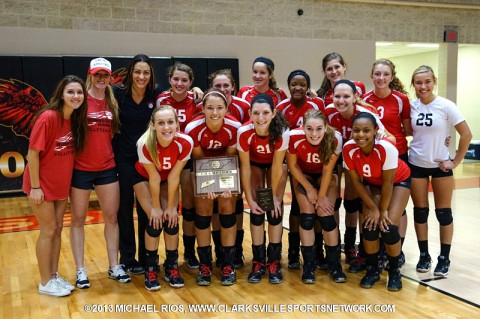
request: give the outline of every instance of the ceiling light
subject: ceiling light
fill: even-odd
[[[374,44],[378,47],[382,47],[391,46],[394,44],[391,42],[377,42]]]
[[[439,48],[439,44],[431,43],[411,43],[406,45],[407,47],[424,48]]]

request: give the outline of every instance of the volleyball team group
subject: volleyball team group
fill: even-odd
[[[197,285],[207,286],[216,280],[211,276],[214,265],[220,268],[220,285],[228,286],[237,283],[236,269],[244,266],[243,239],[244,197],[248,205],[253,258],[248,283],[259,283],[265,276],[272,285],[282,283],[282,242],[285,188],[289,182],[292,196],[287,247],[288,269],[301,269],[301,282],[313,285],[317,268],[328,272],[335,283],[347,282],[344,267],[350,273],[365,272],[359,286],[370,289],[378,281],[383,270],[388,271],[387,290],[398,291],[402,288],[400,268],[406,262],[402,250],[407,224],[406,206],[411,196],[413,203],[413,219],[420,253],[416,268],[417,272],[429,272],[432,264],[428,243],[429,183],[433,189],[435,215],[440,225],[440,252],[433,273],[436,277],[449,274],[453,221],[451,203],[454,186],[453,171],[465,157],[472,135],[466,121],[454,103],[434,93],[437,80],[431,67],[422,65],[413,72],[411,82],[417,96],[410,101],[390,59],[375,60],[370,75],[375,89],[367,93],[362,82],[346,80],[346,64],[341,55],[333,51],[322,60],[324,79],[318,92],[311,89],[309,75],[303,70],[292,70],[287,79],[290,98],[276,84],[273,61],[265,57],[256,58],[252,65],[252,86],[237,88],[230,69],[218,70],[209,76],[211,88],[205,92],[193,86],[194,74],[188,65],[177,63],[171,67],[168,75],[170,87],[166,92],[157,86],[152,61],[142,53],[132,58],[122,85],[113,85],[111,62],[101,57],[90,61],[86,82],[72,74],[61,80],[48,104],[38,114],[31,134],[23,185],[40,226],[36,252],[40,274],[39,293],[55,296],[67,296],[76,288],[90,288],[84,257],[85,241],[84,227],[91,191],[95,190],[105,221],[104,231],[109,265],[108,277],[121,283],[131,282],[131,275],[143,275],[146,290],[160,290],[160,276],[173,288],[185,286],[179,268],[179,235],[181,227],[185,266],[198,270]],[[220,156],[239,156],[242,195],[229,191],[194,196],[193,160]],[[63,218],[69,196],[71,209],[70,243],[77,270],[75,286],[58,274]],[[268,187],[272,191],[274,209],[265,212],[257,201],[257,192]],[[448,148],[452,126],[459,135],[456,155],[451,159]],[[344,237],[339,232],[339,210],[344,204]],[[160,261],[158,249],[163,232],[166,259]],[[137,213],[138,249],[134,224],[134,206]],[[409,147],[406,136],[412,136]],[[342,251],[346,266],[342,267]]]

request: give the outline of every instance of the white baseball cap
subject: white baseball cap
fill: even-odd
[[[111,63],[107,60],[103,58],[95,58],[97,59],[93,59],[90,63],[89,72],[90,74],[94,74],[101,70],[105,71],[109,74],[111,74]]]

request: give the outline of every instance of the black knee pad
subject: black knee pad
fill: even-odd
[[[453,221],[452,211],[451,208],[441,208],[439,209],[435,209],[436,216],[441,226],[446,226],[450,225]]]
[[[197,214],[195,217],[195,225],[197,228],[202,230],[210,227],[211,223],[212,216],[201,216]]]
[[[379,237],[379,230],[378,226],[375,230],[369,230],[369,228],[367,228],[363,227],[362,229],[363,239],[365,240],[372,241],[376,241]]]
[[[296,198],[293,194],[293,190],[292,192],[292,196],[293,196],[291,204],[290,213],[291,216],[300,216],[300,210],[298,202]]]
[[[255,226],[259,226],[263,225],[265,217],[265,213],[260,214],[256,214],[252,213],[250,215],[250,223]]]
[[[401,239],[398,226],[394,225],[389,225],[389,230],[386,232],[381,232],[384,243],[388,245],[393,245],[400,241]]]
[[[220,214],[219,217],[220,223],[223,228],[230,228],[236,225],[236,217],[235,213],[230,213],[232,214]]]
[[[333,231],[337,226],[337,224],[334,216],[332,215],[329,216],[319,217],[320,224],[323,230],[327,231],[328,232]]]
[[[183,208],[182,206],[182,214],[184,221],[188,221],[189,222],[195,221],[195,214],[196,216],[195,208]]]
[[[302,229],[307,230],[312,230],[314,226],[315,218],[316,220],[316,215],[312,214],[301,213],[300,216],[300,225]]]
[[[168,227],[168,221],[165,221],[163,225],[163,227],[165,231],[166,234],[171,235],[177,235],[179,231],[179,229],[178,222],[176,226],[172,227]]]
[[[340,209],[342,202],[342,198],[337,198],[334,205],[334,210],[337,211]]]
[[[235,214],[243,214],[244,212],[244,202],[243,197],[239,196],[239,197],[236,201],[235,210]]]
[[[346,211],[346,213],[350,213],[361,212],[362,210],[362,204],[360,199],[358,198],[351,200],[344,199],[344,207]]]
[[[273,217],[273,216],[271,212],[272,211],[268,212],[267,213],[267,219],[269,224],[273,226],[279,225],[283,220],[283,214],[279,215],[281,216]]]
[[[428,207],[422,208],[414,207],[414,220],[416,223],[423,224],[427,222],[429,214],[429,209]]]
[[[147,224],[145,229],[147,234],[151,237],[157,238],[158,237],[159,237],[162,231],[162,228],[156,229],[155,229],[149,224]]]

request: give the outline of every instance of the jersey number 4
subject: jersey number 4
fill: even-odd
[[[416,125],[419,126],[428,126],[428,127],[432,126],[433,122],[432,116],[434,115],[431,113],[419,113],[416,121]]]

